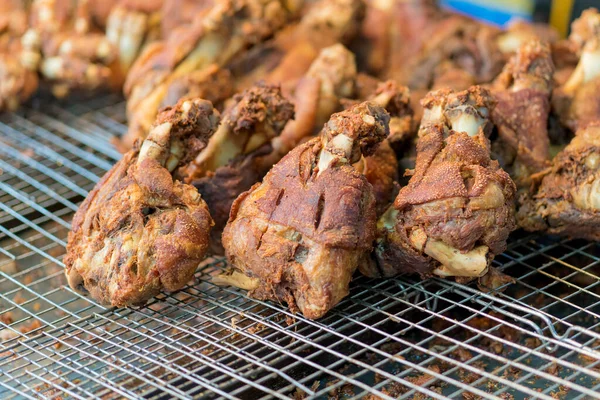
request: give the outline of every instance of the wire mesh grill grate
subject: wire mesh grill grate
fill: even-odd
[[[124,102],[118,96],[105,95],[60,105],[43,102],[17,113],[0,116],[0,398],[173,398],[311,398],[424,399],[428,398],[489,399],[561,398],[570,399],[600,398],[600,245],[583,241],[563,240],[533,235],[517,237],[494,263],[517,280],[503,292],[485,294],[475,288],[437,279],[422,282],[408,278],[375,281],[358,276],[352,283],[351,295],[319,322],[292,315],[278,304],[254,300],[235,289],[215,286],[207,279],[226,265],[222,260],[208,260],[197,272],[194,284],[177,293],[161,295],[143,308],[107,309],[71,291],[64,278],[62,261],[71,218],[79,202],[120,155],[110,145],[110,137],[125,132]]]

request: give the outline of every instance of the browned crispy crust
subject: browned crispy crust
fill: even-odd
[[[398,161],[396,154],[401,152],[414,136],[415,132],[412,127],[412,119],[413,113],[410,103],[410,92],[406,87],[400,86],[393,81],[379,82],[376,79],[360,74],[357,78],[357,96],[359,100],[343,100],[343,106],[348,108],[362,100],[370,101],[384,108],[390,115],[389,129],[390,133],[387,139],[380,144],[373,155],[366,157],[357,164],[357,168],[364,174],[373,187],[377,203],[377,216],[381,215],[393,201],[398,193],[399,188],[398,183]],[[368,87],[372,92],[365,93]]]
[[[37,88],[39,81],[35,70],[39,54],[27,52],[21,42],[22,36],[27,29],[27,9],[21,1],[15,0],[0,1],[0,110],[15,110],[21,104],[30,98]]]
[[[522,46],[505,67],[503,73],[497,78],[496,85],[497,89],[494,94],[497,104],[492,113],[492,118],[498,130],[499,137],[493,147],[495,156],[511,176],[518,187],[529,187],[531,175],[540,171],[549,165],[549,150],[548,121],[550,110],[550,98],[552,79],[554,69],[549,46],[538,41],[532,41]]]
[[[323,171],[316,169],[321,151],[340,133],[359,141],[354,146],[359,155],[372,153],[377,142],[385,138],[387,118],[383,109],[364,104],[334,115],[319,138],[315,138],[295,148],[273,167],[261,184],[257,184],[238,198],[233,205],[228,223],[223,234],[223,242],[229,260],[233,266],[250,277],[258,279],[258,287],[249,293],[256,298],[285,301],[292,310],[302,312],[305,317],[315,319],[322,316],[348,293],[348,285],[353,272],[371,248],[375,227],[375,199],[370,185],[364,176],[347,163],[335,162]],[[369,124],[363,120],[365,115],[373,116]]]
[[[192,182],[207,204],[214,222],[214,226],[210,234],[210,253],[214,255],[224,255],[224,250],[221,239],[223,231],[228,219],[232,205],[239,195],[248,190],[263,178],[272,166],[262,162],[261,157],[271,153],[272,147],[268,144],[247,155],[237,157],[227,165],[220,167],[214,172],[209,172],[206,176],[192,180]]]
[[[170,0],[164,1],[161,11],[162,15],[161,24],[162,37],[165,38],[175,29],[184,25],[192,23],[197,16],[207,12],[214,4],[216,0]]]
[[[499,167],[498,162],[490,159],[490,146],[484,125],[474,137],[466,133],[449,130],[444,123],[435,123],[427,125],[422,124],[417,145],[417,157],[415,169],[408,185],[401,189],[392,208],[382,216],[375,251],[377,266],[367,265],[360,271],[369,276],[392,276],[402,273],[418,273],[424,278],[430,275],[437,262],[411,245],[411,234],[415,231],[422,231],[426,238],[442,242],[463,253],[483,244],[489,248],[489,257],[504,251],[509,233],[515,228],[513,203],[516,189],[508,174]],[[434,92],[424,99],[424,106],[429,107],[434,104],[447,104],[446,116],[460,104],[472,104],[490,109],[493,103],[487,92],[476,87],[466,91],[453,94],[449,91]]]
[[[395,153],[387,140],[381,143],[373,155],[364,158],[364,168],[359,168],[373,188],[373,190],[376,200],[376,210],[377,216],[380,216],[389,206],[397,196],[399,189],[398,181],[399,177],[398,172],[398,161]]]
[[[262,179],[272,166],[263,158],[273,151],[271,144],[267,143],[248,154],[243,154],[233,159],[226,165],[221,166],[214,171],[204,171],[200,168],[196,168],[193,162],[179,170],[179,174],[184,177],[184,181],[190,183],[196,187],[208,206],[215,223],[211,233],[210,249],[212,254],[219,255],[225,254],[221,241],[222,232],[227,222],[232,204],[237,197]],[[251,133],[255,131],[272,130],[274,135],[279,135],[287,123],[294,116],[294,107],[288,100],[283,97],[278,86],[260,84],[234,97],[235,104],[225,111],[222,123],[231,124],[233,128],[233,134],[240,134],[244,131]]]
[[[450,62],[460,69],[467,71],[473,78],[476,83],[483,83],[491,81],[500,71],[504,63],[504,57],[498,48],[495,39],[500,30],[480,23],[460,15],[451,15],[434,23],[431,34],[417,55],[408,56],[404,59],[405,67],[400,69],[405,75],[397,77],[394,73],[391,77],[413,89],[428,89],[434,87],[438,68]]]
[[[128,100],[127,107],[130,123],[128,131],[121,141],[121,148],[129,148],[137,137],[143,138],[166,93],[167,88],[173,80],[194,70],[206,68],[208,63],[224,66],[235,56],[245,49],[263,41],[280,29],[294,16],[297,1],[265,0],[227,0],[215,3],[208,13],[200,13],[194,21],[172,32],[166,40],[149,46],[131,68],[124,86],[124,92]],[[204,53],[194,50],[208,42],[210,44]],[[222,48],[214,48],[215,42],[219,42]]]
[[[90,295],[100,303],[114,306],[141,305],[162,290],[174,291],[181,288],[190,280],[197,266],[206,254],[212,221],[207,206],[193,187],[175,180],[164,165],[165,159],[149,156],[138,162],[141,149],[137,147],[125,155],[98,183],[82,204],[74,217],[64,260],[69,284],[74,290]],[[205,101],[180,102],[176,107],[164,111],[157,120],[156,129],[170,127],[165,135],[158,138],[157,146],[172,146],[177,141],[185,151],[179,162],[185,162],[204,146],[216,127],[218,118],[210,103]],[[187,112],[182,107],[186,105],[193,104]]]
[[[517,214],[517,221],[520,226],[529,231],[539,231],[574,238],[582,238],[596,241],[600,240],[600,210],[597,190],[590,195],[577,197],[576,192],[593,185],[600,179],[599,167],[600,141],[600,124],[596,122],[578,131],[575,137],[568,146],[553,159],[552,166],[533,177],[534,189],[532,196],[525,193],[521,195],[521,206]],[[581,197],[585,198],[586,208],[581,203]],[[595,203],[595,208],[589,205]]]
[[[222,110],[223,102],[234,95],[234,83],[230,72],[214,65],[204,70],[196,71],[175,80],[170,84],[166,94],[161,103],[160,108],[168,106],[175,105],[181,98],[201,98],[210,101],[216,109]]]

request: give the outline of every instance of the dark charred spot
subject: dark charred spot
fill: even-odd
[[[315,220],[315,229],[318,229],[321,221],[322,216],[324,209],[324,195],[325,194],[321,193],[318,200],[316,213]]]
[[[145,224],[148,222],[150,214],[151,215],[153,214],[158,210],[154,207],[145,207],[140,211],[142,212],[144,224]]]
[[[294,261],[299,262],[297,263],[303,264],[306,260],[308,256],[309,250],[308,248],[301,244],[299,244],[296,248],[294,254]]]

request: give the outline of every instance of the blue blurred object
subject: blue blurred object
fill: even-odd
[[[514,18],[518,18],[531,21],[535,7],[535,0],[507,0],[503,1],[499,0],[442,0],[439,3],[444,7],[452,10],[472,17],[481,20],[500,26],[504,25],[510,20]]]

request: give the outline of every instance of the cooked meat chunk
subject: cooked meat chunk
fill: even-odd
[[[519,188],[529,188],[531,175],[542,170],[549,165],[549,150],[548,119],[550,111],[550,98],[554,69],[549,46],[535,40],[523,45],[507,64],[494,85],[494,94],[497,104],[492,113],[492,119],[498,130],[498,138],[493,144],[492,148],[495,159],[499,160],[502,166],[509,174]]]
[[[161,34],[162,9],[164,0],[120,0],[112,9],[108,17],[106,24],[106,36],[110,42],[114,45],[118,53],[120,72],[124,76],[147,45],[159,39]]]
[[[165,96],[161,101],[160,108],[175,105],[181,98],[200,98],[211,101],[216,109],[222,110],[225,101],[234,95],[234,83],[231,74],[228,70],[213,65],[204,69],[192,72],[174,80],[169,87]]]
[[[459,15],[452,15],[437,22],[433,36],[428,38],[419,54],[408,60],[408,74],[397,80],[413,89],[428,89],[436,86],[435,80],[436,76],[443,75],[439,68],[448,69],[448,63],[452,64],[457,68],[468,72],[476,83],[485,83],[491,81],[500,71],[504,63],[504,57],[498,49],[496,40],[499,30]]]
[[[193,23],[172,32],[166,40],[156,42],[147,47],[130,70],[124,88],[127,99],[127,111],[130,123],[128,132],[121,140],[120,150],[126,150],[139,138],[144,138],[170,86],[174,81],[191,72],[210,68],[223,66],[247,48],[263,41],[282,28],[296,13],[300,0],[287,1],[279,0],[227,0],[218,2],[206,13],[200,13]]]
[[[424,277],[435,275],[447,277],[476,278],[486,274],[490,266],[491,258],[505,250],[508,234],[515,228],[514,217],[514,206],[515,186],[508,174],[501,169],[496,161],[490,160],[490,145],[487,136],[491,130],[489,117],[494,102],[487,91],[479,87],[473,87],[466,91],[455,93],[449,90],[432,92],[422,101],[425,111],[419,132],[416,166],[409,184],[402,188],[392,207],[379,219],[378,228],[379,233],[375,251],[377,264],[364,264],[360,271],[369,276],[393,276],[400,273],[417,273]]]
[[[410,92],[406,87],[400,86],[392,81],[380,82],[371,93],[360,100],[365,100],[382,107],[390,114],[389,129],[389,135],[374,152],[371,156],[365,157],[355,166],[367,179],[373,187],[377,204],[377,215],[380,216],[394,200],[399,190],[398,160],[396,154],[401,153],[407,145],[411,143],[413,136],[412,122],[413,113],[410,103]],[[344,101],[347,107],[358,101]],[[357,88],[359,85],[359,81],[357,76]]]
[[[356,35],[365,10],[363,0],[322,0],[307,5],[308,10],[297,24],[292,24],[279,32],[274,39],[259,46],[232,63],[231,67],[240,87],[247,87],[263,79],[267,82],[281,85],[285,95],[291,93],[305,75],[317,57],[323,57],[321,50],[336,44],[342,44],[347,45]]]
[[[40,57],[37,51],[32,52],[22,45],[23,36],[27,29],[27,9],[21,0],[1,0],[0,5],[0,110],[15,110],[21,104],[31,97],[38,87],[38,77],[36,72]]]
[[[179,169],[178,174],[186,183],[193,184],[207,203],[215,224],[211,232],[210,249],[212,254],[223,255],[224,251],[221,242],[221,235],[229,216],[231,205],[237,197],[263,178],[272,165],[264,162],[261,158],[272,151],[271,141],[280,134],[284,127],[293,116],[293,105],[283,97],[279,87],[260,84],[233,98],[234,102],[224,113],[221,124],[215,134],[211,138],[206,148],[192,161]]]
[[[320,318],[348,294],[350,279],[356,268],[368,256],[375,234],[375,199],[371,184],[351,165],[373,152],[378,144],[387,137],[389,117],[383,108],[367,103],[363,103],[333,115],[318,137],[298,146],[273,167],[262,182],[240,196],[234,203],[229,220],[223,234],[223,243],[228,259],[235,270],[229,275],[221,276],[218,281],[248,289],[252,297],[286,302],[292,311],[300,311],[306,317],[312,319]]]
[[[559,41],[559,33],[551,26],[547,24],[537,23],[532,23],[518,19],[511,22],[506,30],[498,36],[497,41],[500,50],[505,54],[511,56],[518,51],[527,43],[533,41],[540,41],[549,46]]]
[[[207,205],[194,187],[174,179],[173,174],[181,165],[187,163],[206,146],[218,123],[218,114],[206,100],[186,100],[160,113],[147,139],[130,151],[101,179],[82,204],[74,217],[69,235],[65,260],[66,274],[70,287],[83,294],[88,294],[100,303],[119,307],[143,304],[162,290],[172,291],[180,289],[191,279],[196,268],[205,256],[209,243],[209,233],[213,223]]]
[[[34,0],[31,7],[30,16],[30,28],[23,38],[24,45],[29,52],[38,52],[41,56],[39,71],[42,77],[51,84],[52,93],[59,98],[65,97],[69,92],[75,89],[93,90],[102,87],[110,87],[113,75],[110,66],[116,55],[115,50],[102,32],[92,30],[91,17],[84,1],[76,4],[53,0]]]
[[[518,211],[517,218],[519,225],[529,231],[541,231],[551,234],[561,235],[573,238],[583,238],[596,241],[600,240],[600,120],[579,130],[569,145],[553,159],[552,166],[534,177],[535,191],[533,196],[522,195],[522,205]]]
[[[274,152],[268,158],[272,165],[276,163],[303,140],[311,136],[320,129],[333,113],[340,110],[342,98],[353,96],[355,89],[355,81],[357,76],[355,59],[353,54],[340,43],[321,50],[318,57],[314,60],[306,74],[299,82],[295,90],[293,99],[295,106],[296,115],[294,121],[289,121],[281,135],[273,140]]]
[[[600,14],[596,9],[591,9],[582,13],[581,17],[573,23],[573,32],[569,38],[577,50],[579,57],[578,64],[566,82],[554,91],[552,99],[554,112],[559,116],[561,123],[574,132],[590,123],[600,119],[600,98],[598,94],[600,86]]]

